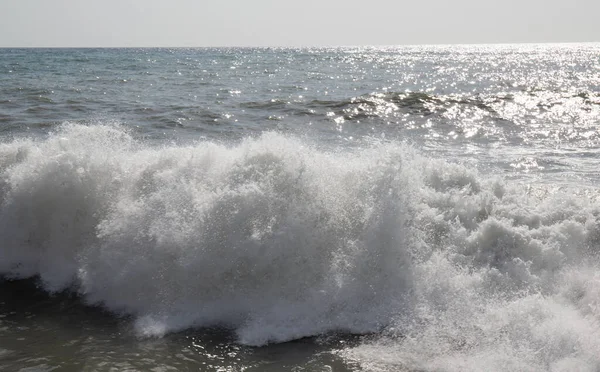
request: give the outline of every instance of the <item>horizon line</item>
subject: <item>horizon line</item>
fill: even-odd
[[[413,44],[357,44],[321,45],[317,44],[313,45],[226,45],[204,46],[163,45],[153,46],[146,45],[138,46],[62,46],[4,46],[0,45],[0,49],[157,49],[161,48],[182,49],[225,49],[230,48],[241,49],[245,48],[250,49],[297,49],[320,48],[370,48],[368,47],[381,48],[410,47],[426,46],[435,47],[462,46],[499,46],[522,45],[565,45],[588,44],[598,44],[600,41],[562,41],[558,42],[501,42],[479,43],[435,43]]]

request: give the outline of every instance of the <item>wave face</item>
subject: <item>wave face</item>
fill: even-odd
[[[234,329],[241,344],[260,345],[336,331],[377,334],[357,347],[344,350],[344,355],[374,370],[596,370],[600,367],[598,250],[600,242],[600,206],[596,190],[562,190],[544,186],[524,188],[481,176],[466,167],[426,158],[398,143],[374,144],[368,148],[331,152],[320,150],[299,139],[270,132],[230,147],[206,141],[184,146],[149,147],[116,126],[66,124],[45,139],[15,140],[0,146],[2,208],[0,212],[0,273],[9,278],[38,277],[48,292],[75,289],[89,304],[98,304],[113,312],[133,315],[140,335],[159,335],[192,327],[219,325]]]
[[[296,140],[271,133],[230,148],[206,142],[186,147],[146,148],[116,127],[67,125],[44,141],[17,141],[2,146],[2,190],[0,272],[14,278],[38,276],[50,292],[75,286],[89,303],[100,304],[113,311],[136,315],[138,332],[151,336],[194,326],[224,325],[236,328],[241,342],[252,344],[283,341],[335,330],[364,333],[377,330],[402,308],[411,275],[404,210],[410,190],[402,170],[403,156],[399,149],[390,147],[387,151],[368,151],[347,157],[319,152]]]

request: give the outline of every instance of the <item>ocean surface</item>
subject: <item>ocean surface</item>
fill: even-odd
[[[600,371],[600,44],[572,44],[315,48],[131,49],[0,49],[0,371]]]

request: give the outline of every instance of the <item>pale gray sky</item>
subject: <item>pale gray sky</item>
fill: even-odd
[[[0,0],[0,47],[32,47],[169,46],[283,46],[424,44],[600,41],[600,0],[516,0],[494,1],[468,0],[307,0],[214,0],[210,1],[192,0]]]

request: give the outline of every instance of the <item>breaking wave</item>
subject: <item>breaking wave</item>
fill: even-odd
[[[424,157],[405,145],[394,143],[371,144],[368,148],[325,151],[298,139],[271,133],[230,146],[209,142],[151,148],[119,127],[66,124],[45,139],[18,139],[0,145],[0,239],[0,271],[7,279],[37,277],[48,292],[75,289],[89,304],[98,304],[113,312],[133,315],[140,335],[158,335],[187,328],[220,325],[234,329],[241,344],[260,345],[336,331],[377,335],[343,354],[372,370],[424,369],[429,370],[597,370],[600,366],[600,281],[598,273],[600,236],[600,207],[596,190],[562,190],[551,186],[523,187],[480,175],[466,167]]]

